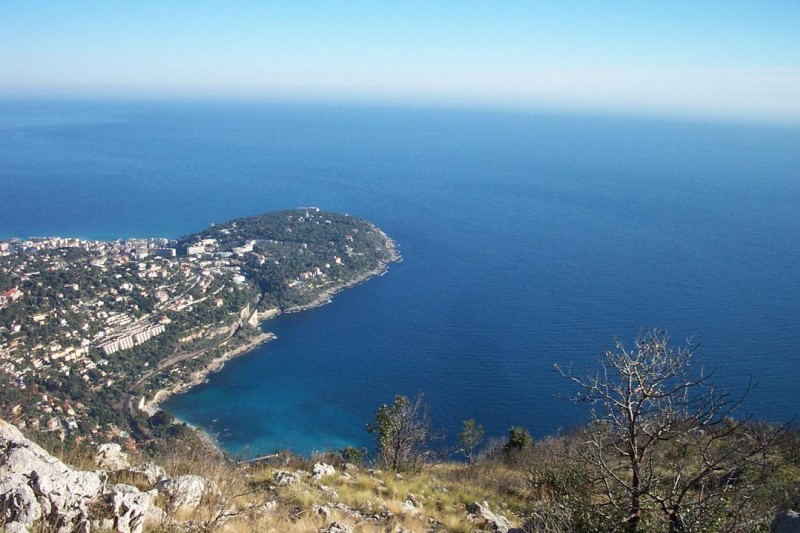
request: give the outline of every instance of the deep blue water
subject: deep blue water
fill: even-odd
[[[38,102],[0,102],[0,236],[66,235],[99,238],[182,235],[234,217],[310,204],[355,214],[375,222],[397,240],[405,260],[383,276],[337,296],[331,305],[263,323],[280,338],[230,363],[206,384],[168,402],[166,408],[182,419],[205,428],[233,453],[258,453],[286,447],[301,452],[369,443],[364,427],[380,404],[398,394],[426,393],[434,424],[455,437],[463,419],[476,418],[491,435],[502,436],[510,425],[524,425],[538,437],[585,421],[586,412],[555,396],[573,390],[551,368],[555,361],[587,370],[616,337],[630,341],[644,328],[667,327],[676,346],[690,335],[703,342],[702,355],[711,364],[720,363],[715,382],[736,394],[757,379],[744,411],[779,421],[799,414],[795,386],[800,363],[800,130],[757,126],[687,123],[634,119],[324,105]]]

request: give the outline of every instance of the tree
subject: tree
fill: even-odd
[[[578,377],[556,365],[555,369],[581,389],[574,399],[598,405],[600,411],[593,411],[586,436],[588,446],[587,459],[595,474],[591,481],[605,513],[621,515],[628,533],[637,532],[643,519],[665,521],[671,533],[711,529],[711,522],[723,520],[726,525],[714,524],[714,530],[747,530],[743,523],[743,505],[771,466],[769,451],[785,428],[752,423],[746,418],[735,420],[733,416],[745,396],[732,402],[729,395],[709,383],[710,374],[692,367],[698,345],[688,341],[685,347],[674,349],[668,346],[668,335],[657,329],[638,338],[632,351],[618,341],[615,349],[605,352],[599,372],[587,377]]]
[[[339,451],[339,455],[340,459],[346,463],[360,463],[364,456],[364,452],[360,449],[353,446],[347,446]]]
[[[484,428],[473,419],[463,421],[463,429],[459,436],[459,441],[461,445],[461,450],[467,459],[468,464],[472,464],[473,462],[474,451],[483,439],[484,433]]]
[[[377,459],[381,467],[396,471],[421,471],[432,460],[432,453],[430,448],[431,440],[436,436],[431,433],[429,412],[421,393],[412,402],[405,396],[397,395],[392,405],[383,405],[376,411],[374,423],[367,424],[367,432],[375,436]]]
[[[503,448],[508,452],[521,451],[530,449],[533,443],[533,439],[530,433],[525,428],[518,426],[513,426],[508,429],[509,435],[508,440]]]

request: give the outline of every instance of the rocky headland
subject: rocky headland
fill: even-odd
[[[147,442],[166,432],[148,419],[167,396],[197,384],[231,359],[274,337],[260,330],[259,323],[284,312],[297,312],[326,303],[337,292],[385,272],[389,264],[400,259],[394,243],[383,231],[363,219],[310,207],[237,219],[176,239],[134,239],[106,242],[57,237],[0,242],[0,415],[30,432],[41,433],[44,440],[100,442],[108,440]]]

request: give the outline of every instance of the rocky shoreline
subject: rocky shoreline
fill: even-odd
[[[145,402],[143,397],[138,408],[151,416],[161,409],[160,404],[167,400],[171,396],[185,392],[191,388],[207,381],[209,375],[222,369],[226,362],[234,358],[249,352],[258,346],[277,337],[272,332],[263,332],[251,339],[246,343],[232,350],[227,351],[211,361],[204,367],[192,373],[189,379],[157,391],[149,401]],[[401,257],[393,240],[388,237],[385,233],[381,232],[391,253],[389,260],[380,262],[379,266],[345,283],[339,284],[321,292],[319,296],[310,303],[298,306],[294,306],[283,311],[275,308],[255,313],[259,321],[269,320],[283,313],[293,313],[308,310],[322,306],[329,302],[333,296],[343,290],[360,284],[370,279],[385,273],[391,263],[401,261]]]
[[[383,237],[391,254],[389,259],[381,262],[376,268],[366,272],[347,282],[333,286],[321,292],[319,296],[309,303],[290,307],[283,311],[287,313],[295,313],[319,307],[328,303],[334,295],[345,289],[353,287],[373,278],[381,275],[387,271],[390,264],[394,262],[398,262],[402,259],[393,240],[388,237],[385,233],[381,231]],[[281,312],[279,312],[272,316],[275,316]]]
[[[244,344],[226,352],[211,361],[204,367],[193,372],[188,380],[177,383],[171,386],[157,391],[149,401],[140,403],[139,410],[146,412],[151,416],[161,409],[160,404],[173,395],[184,392],[195,386],[206,382],[209,375],[222,369],[226,362],[232,359],[250,351],[262,344],[277,337],[272,332],[265,332],[257,335]]]

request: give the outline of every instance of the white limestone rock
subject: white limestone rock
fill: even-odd
[[[98,527],[109,525],[119,533],[141,533],[146,520],[160,521],[164,513],[154,504],[158,491],[141,492],[136,487],[125,485],[113,485],[106,488],[107,474],[103,471],[78,471],[68,466],[22,435],[16,427],[0,419],[0,523],[5,522],[5,532],[25,531],[37,521],[45,522],[36,526],[57,533],[89,533],[94,523]],[[102,455],[106,458],[120,456],[114,446],[105,447]]]
[[[109,487],[103,497],[114,517],[114,530],[119,533],[141,533],[147,519],[155,521],[161,519],[161,512],[154,504],[149,493],[141,492],[138,488],[128,485],[119,484]]]
[[[351,528],[346,525],[339,522],[333,522],[325,529],[321,529],[319,533],[352,533]]]
[[[41,507],[32,489],[26,484],[26,480],[16,477],[8,477],[0,480],[0,508],[3,512],[0,516],[0,520],[5,521],[13,521],[21,524],[30,525],[42,516],[42,512]]]
[[[30,533],[27,527],[21,523],[16,521],[14,522],[9,522],[5,523],[4,528],[4,533]]]
[[[106,443],[98,446],[94,461],[99,468],[109,471],[118,471],[127,469],[130,465],[128,461],[128,455],[122,451],[121,446],[115,443]]]
[[[467,505],[467,511],[485,522],[491,529],[493,531],[500,533],[509,533],[512,527],[512,525],[508,519],[502,515],[496,514],[490,511],[488,503],[484,501],[483,503],[477,503],[477,502]]]
[[[183,475],[170,479],[162,480],[156,487],[166,496],[171,508],[176,509],[182,507],[197,507],[202,502],[204,498],[214,494],[218,494],[218,490],[214,482],[203,477],[195,475]]]
[[[295,472],[290,472],[279,470],[274,473],[274,478],[277,484],[281,486],[294,485],[300,483],[301,479],[301,475]]]
[[[331,511],[331,507],[327,504],[321,506],[313,503],[312,508],[312,514],[319,515],[327,519],[330,517]]]
[[[134,466],[127,468],[127,472],[143,477],[151,487],[159,482],[167,479],[167,475],[166,470],[162,467],[153,463],[145,463],[143,464]]]
[[[323,463],[319,462],[314,464],[312,469],[313,479],[317,481],[327,476],[334,475],[336,471],[333,466]]]
[[[89,530],[89,506],[103,491],[106,479],[105,473],[76,471],[50,455],[41,447],[24,437],[18,429],[5,421],[0,420],[0,487],[0,498],[6,504],[4,508],[4,519],[10,522],[18,522],[29,528],[37,516],[46,518],[50,527],[59,533],[66,533],[78,530]],[[35,497],[36,505],[31,497],[31,491]]]

